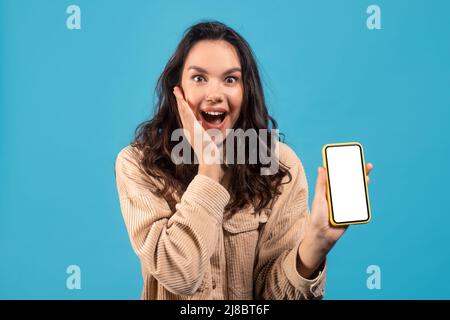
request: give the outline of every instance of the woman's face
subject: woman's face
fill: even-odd
[[[190,50],[184,64],[182,73],[181,86],[183,90],[185,99],[189,104],[197,119],[201,122],[204,129],[219,129],[224,137],[226,136],[226,129],[232,129],[240,114],[243,97],[243,86],[240,61],[236,50],[229,42],[222,40],[202,40],[195,44]]]

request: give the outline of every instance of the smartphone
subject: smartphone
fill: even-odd
[[[368,223],[371,218],[368,189],[366,178],[366,170],[362,145],[357,142],[351,142],[347,143],[340,143],[326,144],[322,150],[324,167],[326,171],[327,185],[327,192],[330,222],[333,226],[340,226],[354,224],[361,224]]]

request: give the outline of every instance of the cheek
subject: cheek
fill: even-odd
[[[236,89],[236,90],[231,93],[230,92],[229,99],[230,103],[232,108],[233,108],[233,113],[236,117],[239,115],[241,108],[243,100],[243,93],[242,89]]]
[[[198,108],[202,100],[203,95],[201,91],[196,88],[192,86],[187,85],[183,85],[183,90],[185,99],[194,110]]]

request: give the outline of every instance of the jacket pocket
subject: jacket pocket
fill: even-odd
[[[229,216],[224,215],[223,228],[227,234],[224,239],[227,250],[228,280],[228,292],[230,300],[239,299],[253,299],[253,272],[255,261],[256,248],[258,241],[260,228],[267,222],[267,211],[255,212],[249,209]]]

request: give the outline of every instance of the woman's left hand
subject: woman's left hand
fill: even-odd
[[[324,167],[319,167],[314,197],[312,203],[310,221],[305,231],[305,235],[299,247],[299,258],[297,268],[301,275],[308,278],[312,277],[319,266],[324,260],[327,254],[343,234],[349,226],[333,226],[329,220],[329,212],[326,187],[327,189],[326,173]],[[373,164],[367,162],[366,167],[366,180],[368,185],[370,180],[369,175],[373,168]]]
[[[329,214],[327,190],[326,172],[324,167],[319,167],[314,197],[311,210],[311,223],[310,227],[324,240],[330,244],[330,249],[346,230],[349,226],[333,226],[329,220]],[[368,185],[370,180],[369,174],[373,168],[373,163],[366,163],[366,180]]]

